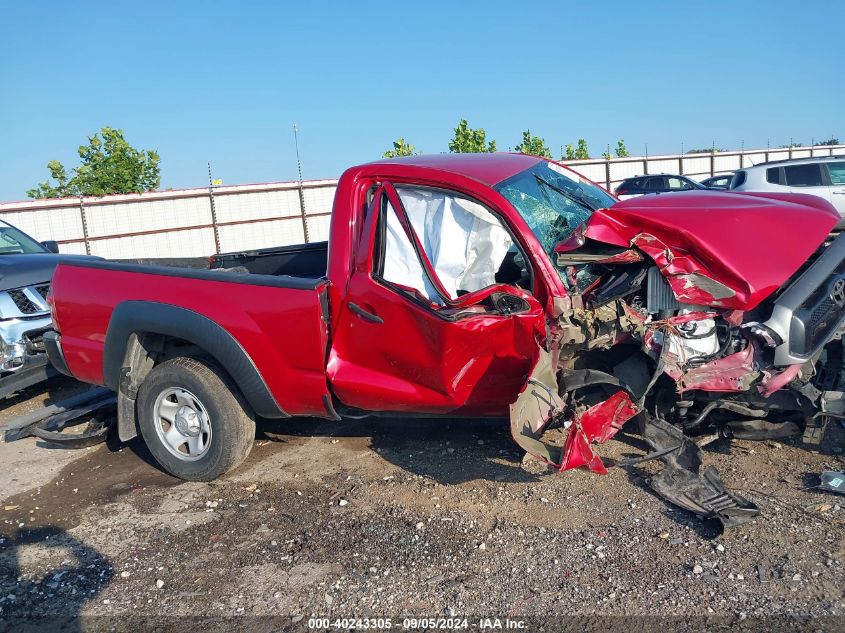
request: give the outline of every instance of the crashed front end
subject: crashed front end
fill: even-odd
[[[624,207],[615,215],[607,209],[586,227],[581,238],[558,247],[553,254],[569,295],[558,299],[553,323],[529,381],[511,408],[511,429],[516,442],[525,450],[560,470],[582,467],[604,474],[607,467],[595,450],[631,419],[652,452],[621,466],[658,458],[665,464],[650,484],[662,497],[697,514],[720,519],[726,527],[743,523],[759,512],[751,502],[727,490],[713,466],[703,469],[700,448],[688,436],[714,430],[725,438],[762,439],[802,434],[806,443],[817,444],[830,417],[845,417],[845,356],[841,340],[845,318],[845,235],[833,239],[826,236],[837,220],[829,210],[816,205],[808,211],[808,224],[788,254],[778,258],[782,243],[774,244],[770,263],[758,260],[766,245],[754,244],[747,262],[741,256],[742,239],[752,241],[755,236],[718,235],[718,230],[692,231],[688,214],[669,215],[670,202],[661,200],[652,229],[644,202],[630,212]],[[773,207],[797,204],[793,201],[770,201]],[[676,220],[674,237],[667,219]]]
[[[46,299],[49,288],[49,282],[46,282],[23,287],[0,291],[0,397],[4,397],[21,389],[46,379],[51,372],[48,366],[48,361],[43,341],[43,335],[51,326],[51,318]]]

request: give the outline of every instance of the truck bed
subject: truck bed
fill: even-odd
[[[319,278],[325,276],[327,267],[328,249],[328,242],[318,242],[214,255],[209,260],[209,269],[220,269],[244,268],[251,274],[279,276],[283,275],[302,278]]]
[[[189,317],[195,315],[221,327],[248,355],[281,410],[290,415],[326,415],[325,400],[327,393],[324,362],[327,338],[324,320],[324,295],[327,284],[323,273],[312,278],[139,265],[93,260],[62,264],[56,269],[52,288],[58,320],[55,324],[60,333],[67,366],[71,373],[81,380],[114,388],[105,372],[109,330],[115,326],[112,317],[118,307],[138,318],[150,310],[182,310]],[[132,331],[157,331],[141,325],[133,326]],[[187,331],[182,338],[193,343],[193,332]]]

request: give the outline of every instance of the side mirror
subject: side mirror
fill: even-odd
[[[59,253],[59,247],[58,243],[54,240],[48,240],[40,243],[48,252],[56,254]]]

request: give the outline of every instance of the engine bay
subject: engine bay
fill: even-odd
[[[684,254],[663,249],[656,257],[636,247],[620,248],[583,238],[555,253],[558,270],[571,295],[560,303],[558,321],[551,327],[541,362],[511,411],[513,436],[526,450],[561,470],[583,466],[602,474],[607,468],[594,450],[630,421],[653,452],[622,466],[660,458],[666,467],[652,482],[655,491],[676,504],[705,516],[717,517],[728,527],[748,520],[759,512],[753,504],[727,490],[712,467],[702,470],[702,454],[694,438],[710,434],[719,437],[762,440],[802,434],[805,444],[818,444],[828,419],[844,416],[842,326],[845,313],[845,239],[827,240],[806,264],[762,302],[748,310],[731,309],[720,305],[732,288],[703,274],[690,257],[684,263],[683,291],[666,269],[677,265]],[[644,235],[639,244],[654,244]],[[707,303],[693,301],[707,296]]]

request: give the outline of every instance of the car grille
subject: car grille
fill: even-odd
[[[840,266],[817,291],[811,294],[806,301],[802,303],[793,315],[794,322],[793,332],[799,335],[792,337],[791,346],[793,353],[804,355],[811,355],[828,340],[845,317],[845,303],[837,303],[832,296],[834,283],[838,280],[845,279]]]
[[[43,313],[47,311],[46,306],[37,304],[28,296],[24,288],[20,288],[7,291],[8,295],[21,315],[25,316]],[[29,287],[28,290],[32,291],[31,294],[37,294],[45,301],[51,284],[47,283]]]

